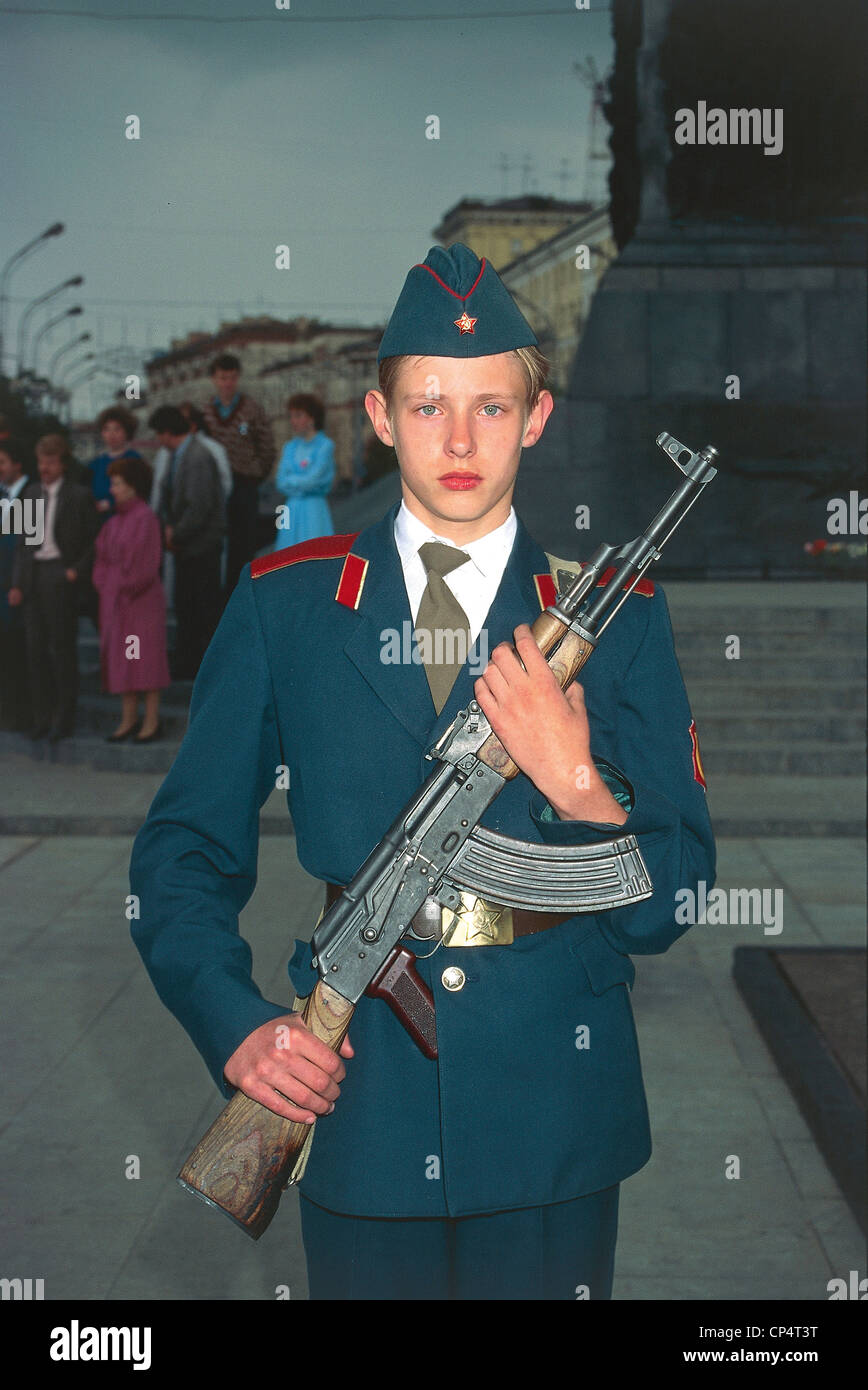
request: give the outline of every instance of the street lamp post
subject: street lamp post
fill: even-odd
[[[67,383],[65,389],[67,400],[67,412],[66,423],[70,424],[72,417],[72,398],[78,387],[82,385],[97,373],[107,370],[99,365],[96,361],[89,369]],[[96,354],[88,354],[90,358]]]
[[[77,287],[84,283],[84,276],[75,276],[56,286],[41,296],[32,301],[22,315],[18,330],[18,375],[24,370],[25,358],[26,339],[30,318],[38,307],[67,288]]]
[[[84,342],[92,340],[92,336],[90,332],[84,332],[77,337],[72,339],[55,353],[50,362],[48,368],[48,374],[49,378],[53,378],[60,360],[64,355],[75,347]]]
[[[57,379],[51,387],[51,399],[56,400],[58,408],[63,404],[68,394],[64,387],[64,382],[70,372],[74,373],[88,361],[96,361],[96,353],[89,352],[80,357],[75,357],[64,366],[57,375]],[[62,349],[64,353],[83,342],[88,342],[91,334],[82,334],[80,338],[75,339]]]
[[[43,338],[55,327],[67,318],[81,315],[83,311],[82,306],[72,306],[63,313],[50,320],[38,331],[33,340],[32,361],[32,368],[35,374],[38,370],[38,362],[39,348]]]
[[[4,336],[5,326],[5,313],[8,296],[8,284],[12,269],[21,260],[32,250],[49,238],[62,234],[65,228],[63,223],[57,222],[49,227],[42,233],[16,252],[5,264],[0,275],[0,375],[2,375],[3,367],[5,340]]]
[[[72,372],[73,374],[87,363],[95,360],[97,354],[90,352],[68,364],[61,378],[64,389],[68,391],[74,388],[77,383],[68,379],[68,373]],[[91,370],[95,371],[98,367],[94,366]]]

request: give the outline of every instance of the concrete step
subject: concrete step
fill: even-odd
[[[719,632],[752,633],[762,637],[779,634],[791,638],[808,635],[823,640],[837,640],[855,632],[864,613],[859,608],[781,607],[740,607],[735,603],[731,606],[708,606],[684,604],[672,613],[673,625],[679,633],[696,634]]]
[[[709,783],[708,804],[716,837],[804,837],[865,836],[865,777],[766,776],[760,784],[755,775],[720,775]]]
[[[857,682],[809,680],[770,683],[754,679],[739,684],[737,709],[746,713],[755,710],[805,712],[815,710],[863,711],[866,706],[866,689]],[[721,690],[720,681],[691,679],[688,691],[692,708],[709,715],[726,712],[733,713],[734,692],[727,689]]]
[[[820,658],[825,662],[832,658],[857,656],[862,658],[864,667],[864,630],[819,637],[809,633],[793,634],[771,632],[763,633],[728,626],[718,631],[708,630],[695,633],[686,633],[680,629],[675,632],[676,649],[680,657],[682,653],[690,653],[708,658],[720,660],[728,666],[744,669],[748,662],[771,658],[788,658],[809,670],[813,669]],[[739,657],[726,657],[726,640],[733,633],[740,639]]]
[[[783,744],[788,746],[795,740],[807,739],[835,744],[865,742],[865,720],[860,714],[851,712],[830,715],[823,711],[801,715],[786,713],[770,713],[764,716],[755,712],[741,714],[736,711],[729,715],[703,714],[701,728],[697,717],[700,738],[704,737],[711,743],[720,744],[731,741],[735,747],[744,742],[758,741],[767,745]]]
[[[118,726],[120,714],[120,696],[85,694],[80,694],[77,706],[76,729],[85,735],[98,734],[106,737]],[[189,712],[187,704],[165,703],[161,700],[159,715],[165,736],[178,744],[182,738],[188,725]]]
[[[827,671],[837,683],[866,683],[866,655],[856,647],[846,652],[831,653],[814,647],[809,659],[794,655],[766,654],[755,651],[746,654],[743,648],[741,660],[727,660],[720,645],[712,652],[703,652],[676,644],[679,667],[689,688],[694,680],[714,680],[722,686],[731,685],[735,695],[742,682],[767,682],[771,685],[791,683]]]
[[[63,765],[75,765],[105,772],[152,773],[165,774],[170,768],[180,746],[179,737],[136,746],[130,742],[115,744],[106,743],[103,738],[79,732],[55,745],[48,744],[47,740],[32,741],[25,735],[2,731],[0,735],[0,756],[15,754],[29,757],[35,762],[49,761]]]
[[[864,776],[866,768],[865,744],[850,744],[834,745],[820,742],[802,741],[791,747],[769,747],[753,744],[747,746],[717,745],[704,738],[702,732],[704,726],[699,723],[703,767],[709,780],[716,781],[719,776],[733,774],[761,776],[790,774],[804,776]]]

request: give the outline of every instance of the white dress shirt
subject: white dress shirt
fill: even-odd
[[[42,544],[34,550],[34,560],[61,559],[61,553],[55,539],[54,528],[58,494],[64,480],[62,475],[51,483],[41,483],[42,490],[46,495],[44,522],[44,536]]]
[[[467,615],[472,643],[476,642],[498,588],[511,552],[517,528],[516,514],[512,506],[507,520],[487,534],[471,542],[461,545],[432,531],[408,509],[402,499],[394,524],[395,541],[402,567],[413,620],[415,624],[422,596],[427,586],[427,572],[418,551],[425,542],[436,541],[463,551],[471,558],[445,576],[444,580]]]

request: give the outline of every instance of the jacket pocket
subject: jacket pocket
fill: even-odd
[[[580,959],[587,975],[591,990],[598,995],[621,982],[631,988],[635,978],[635,967],[629,956],[617,951],[606,941],[601,932],[596,932],[570,945],[570,951]]]

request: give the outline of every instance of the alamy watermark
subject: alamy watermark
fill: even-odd
[[[44,1278],[12,1278],[2,1277],[0,1281],[0,1300],[25,1301],[44,1299]]]
[[[680,108],[675,113],[675,143],[679,145],[763,145],[765,155],[779,156],[783,147],[783,108],[708,108],[706,101],[700,100],[695,111],[690,108]]]
[[[721,888],[713,888],[709,893],[705,880],[699,880],[696,892],[688,888],[679,889],[675,895],[675,922],[680,925],[706,924],[711,925],[763,925],[764,935],[779,935],[783,926],[783,889],[734,888],[727,891]]]
[[[437,628],[433,630],[414,627],[410,620],[404,620],[400,632],[394,628],[382,629],[380,635],[380,661],[386,664],[464,665],[469,659],[469,671],[481,675],[489,664],[487,629],[482,629],[476,643],[471,643],[468,630],[461,629]]]
[[[851,489],[847,498],[839,497],[831,498],[827,503],[827,530],[830,535],[868,535],[868,498],[861,498],[857,490]]]
[[[135,1326],[81,1326],[77,1319],[73,1319],[68,1327],[61,1325],[52,1329],[49,1356],[54,1361],[121,1361],[132,1362],[134,1370],[148,1370],[151,1365],[151,1328]]]
[[[0,534],[10,534],[23,535],[27,545],[42,545],[44,538],[44,522],[45,498],[27,498],[17,497],[8,500],[0,510]]]

